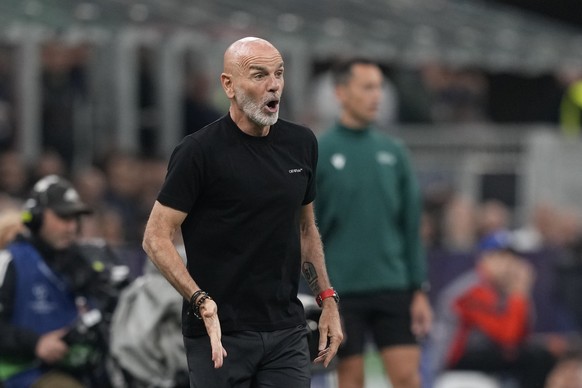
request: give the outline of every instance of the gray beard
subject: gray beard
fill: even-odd
[[[243,91],[239,89],[235,89],[235,97],[239,105],[252,122],[258,125],[263,126],[269,126],[273,125],[277,122],[278,118],[278,111],[273,114],[267,114],[262,111],[262,107],[254,101]]]

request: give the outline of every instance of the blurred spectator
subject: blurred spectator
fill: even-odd
[[[199,71],[192,71],[187,74],[183,104],[183,134],[185,136],[200,129],[206,125],[216,120],[223,115],[212,105],[210,93],[210,85],[207,74],[202,73]]]
[[[146,158],[142,160],[143,169],[142,180],[142,189],[140,193],[139,204],[144,209],[150,209],[156,200],[165,178],[167,170],[167,161],[160,158]]]
[[[0,46],[0,150],[4,150],[13,146],[14,134],[14,116],[12,81],[15,77],[11,70],[11,65],[10,50],[6,47]]]
[[[477,233],[480,238],[491,235],[496,232],[508,229],[511,225],[511,213],[507,205],[500,201],[496,200],[487,200],[478,207],[477,222]]]
[[[76,172],[73,177],[73,182],[82,200],[94,209],[103,205],[104,200],[108,185],[107,178],[104,172],[98,168],[93,166],[89,166],[81,169]]]
[[[436,62],[428,62],[415,69],[400,69],[394,73],[399,99],[399,121],[406,123],[414,123],[418,122],[437,123],[481,122],[487,119],[486,112],[488,85],[487,80],[483,72],[477,69],[471,69],[465,68],[455,69]]]
[[[8,150],[0,153],[0,191],[15,199],[22,199],[27,195],[29,179],[28,167],[21,154],[14,150]]]
[[[556,255],[554,262],[554,266],[557,271],[557,276],[556,283],[558,296],[572,312],[577,325],[578,329],[582,331],[582,222],[579,213],[574,209],[558,209],[554,214],[554,221],[553,225],[555,229],[551,243]]]
[[[107,206],[112,208],[121,216],[122,220],[125,242],[133,244],[139,244],[143,235],[143,229],[147,216],[147,210],[140,208],[140,197],[142,193],[143,186],[142,182],[143,176],[143,169],[140,160],[134,155],[130,153],[116,152],[107,157],[105,163],[105,172],[108,184],[107,190],[105,194],[105,202]]]
[[[519,382],[521,388],[531,388],[542,387],[546,377],[555,362],[555,355],[549,351],[547,345],[535,341],[531,334],[533,319],[532,289],[535,275],[533,267],[514,250],[509,232],[501,231],[488,236],[479,243],[480,252],[474,269],[461,276],[445,288],[440,295],[436,312],[436,323],[432,338],[433,342],[432,353],[437,371],[445,369],[474,370],[514,379]],[[560,343],[559,337],[552,337],[552,350],[563,351],[564,343]]]
[[[399,68],[394,71],[393,76],[395,87],[399,101],[397,113],[397,118],[400,123],[432,123],[431,102],[431,95],[426,84],[423,80],[419,69],[403,68]]]
[[[123,229],[123,221],[121,216],[113,207],[108,205],[105,198],[108,188],[108,183],[105,174],[99,169],[95,167],[87,167],[80,170],[74,175],[73,182],[79,193],[81,199],[91,207],[94,211],[93,217],[83,219],[81,226],[81,235],[84,239],[95,238],[103,238],[111,247],[118,247],[125,244],[125,235]]]
[[[552,370],[546,381],[544,388],[582,388],[582,355],[578,353],[565,356],[561,359]]]
[[[431,63],[426,65],[421,68],[422,78],[427,87],[432,98],[431,107],[431,115],[433,122],[460,122],[483,121],[485,118],[485,111],[487,84],[484,76],[479,71],[475,70],[464,69],[458,70],[452,69],[440,64]]]
[[[71,274],[73,268],[79,268],[79,258],[74,252],[77,239],[78,221],[81,216],[90,212],[89,208],[81,201],[70,183],[57,176],[52,175],[43,178],[35,184],[32,192],[26,203],[26,217],[24,221],[29,234],[20,236],[8,246],[7,253],[0,256],[0,301],[0,330],[2,337],[0,344],[0,379],[6,388],[27,388],[35,384],[45,387],[83,387],[70,372],[63,372],[66,365],[72,366],[71,359],[75,357],[69,352],[73,346],[65,337],[80,314],[74,280]],[[46,378],[51,380],[53,385],[39,383]]]
[[[158,145],[160,141],[157,130],[160,124],[159,119],[158,102],[158,93],[155,76],[156,72],[156,62],[153,51],[146,47],[142,46],[138,48],[138,101],[139,123],[139,144],[141,153],[145,155],[150,155],[158,152]]]
[[[555,216],[557,219],[556,225],[557,231],[556,238],[554,241],[557,245],[565,249],[569,257],[569,260],[574,263],[582,264],[582,220],[578,209],[570,208],[562,208]]]
[[[444,238],[445,246],[449,251],[462,252],[469,252],[473,250],[475,244],[475,240],[477,236],[477,208],[473,202],[468,198],[460,195],[453,195],[446,206],[444,215],[445,231]]]
[[[74,148],[76,135],[74,125],[75,110],[87,96],[87,83],[85,71],[87,56],[80,54],[87,48],[81,47],[70,47],[60,41],[50,41],[43,46],[42,51],[42,144],[45,149],[52,149],[59,153],[69,169],[72,165],[75,152]]]
[[[62,156],[57,152],[53,150],[44,150],[35,161],[32,167],[32,180],[35,181],[45,176],[50,175],[57,175],[65,177],[69,176],[68,175],[68,169]]]
[[[451,188],[443,184],[434,184],[424,188],[423,199],[423,215],[421,229],[425,245],[428,250],[435,249],[443,249],[445,229],[444,220],[444,216],[445,208],[450,199],[452,192]]]

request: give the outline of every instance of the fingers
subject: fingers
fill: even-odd
[[[325,360],[327,355],[329,354],[330,349],[329,347],[319,351],[317,356],[314,360],[313,362],[316,363],[321,363]]]
[[[227,351],[223,348],[221,344],[213,344],[212,347],[212,360],[214,364],[214,368],[217,369],[222,367],[224,363],[224,359],[227,355]]]
[[[329,340],[328,335],[328,329],[324,327],[322,327],[320,322],[320,324],[319,329],[320,333],[319,337],[318,350],[320,353],[326,349],[328,349],[328,344]]]
[[[413,334],[418,338],[423,338],[427,336],[430,330],[430,322],[426,319],[420,319],[422,320],[417,320],[413,322],[412,327],[411,329]]]
[[[333,309],[323,309],[319,324],[320,337],[318,347],[318,354],[313,363],[323,363],[324,367],[328,366],[337,353],[339,347],[343,339],[343,333],[341,328],[341,324],[337,308]]]
[[[432,322],[432,315],[430,310],[419,310],[413,314],[412,319],[411,330],[414,335],[418,338],[423,338],[428,335],[431,328]]]
[[[200,307],[200,312],[210,339],[211,344],[212,360],[214,364],[214,368],[218,368],[222,367],[224,363],[224,358],[228,355],[222,344],[221,339],[221,328],[218,316],[216,303],[212,300],[208,299]]]
[[[61,338],[66,334],[67,330],[65,329],[59,329],[42,335],[37,343],[35,350],[35,353],[38,358],[49,364],[55,363],[63,358],[68,351],[68,346]]]
[[[332,336],[331,338],[330,336],[330,344],[328,348],[329,350],[324,355],[323,363],[324,367],[327,367],[331,362],[337,353],[338,350],[342,340],[338,340],[336,336]]]
[[[324,348],[319,350],[317,357],[312,361],[315,363],[322,363],[324,367],[327,367],[331,362],[337,353],[340,343],[341,345],[341,340],[338,340],[337,337],[329,337],[329,345]]]

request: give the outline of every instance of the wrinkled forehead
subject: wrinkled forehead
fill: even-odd
[[[232,51],[225,56],[225,70],[234,72],[235,71],[242,75],[253,69],[275,69],[283,67],[283,59],[279,51],[274,47],[268,43],[263,41],[254,41],[245,43],[232,48]]]
[[[247,73],[252,70],[257,69],[263,69],[272,70],[284,67],[283,66],[283,59],[278,51],[274,50],[269,53],[262,54],[256,53],[251,53],[247,55],[241,56],[237,62],[237,67],[240,73],[243,74]]]

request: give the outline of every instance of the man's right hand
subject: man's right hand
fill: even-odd
[[[216,303],[211,299],[206,299],[200,306],[200,313],[210,339],[212,351],[212,360],[216,369],[222,367],[224,359],[228,354],[222,345],[221,338],[221,327],[217,311],[218,309]]]
[[[64,328],[46,333],[40,337],[36,345],[35,352],[36,357],[48,364],[52,364],[61,360],[67,353],[69,349],[68,346],[63,339],[68,330]]]

